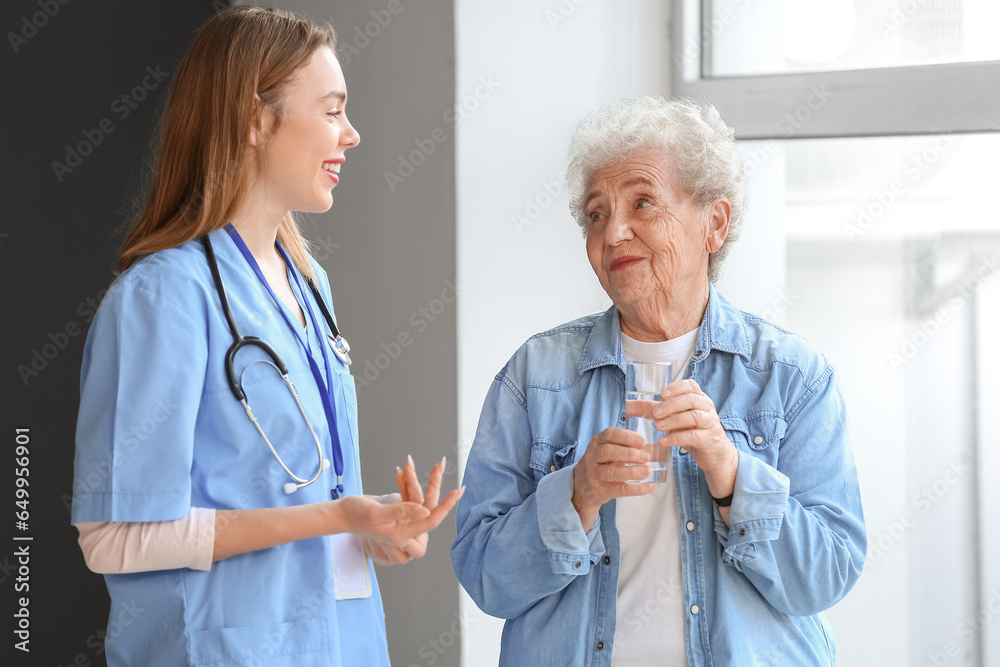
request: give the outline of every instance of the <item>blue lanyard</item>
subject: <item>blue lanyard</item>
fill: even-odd
[[[254,272],[269,294],[296,337],[303,347],[322,400],[331,436],[334,469],[337,477],[337,487],[331,490],[331,498],[336,499],[344,493],[343,481],[344,467],[342,448],[337,425],[335,408],[330,387],[324,379],[320,370],[310,351],[307,343],[300,334],[301,325],[292,320],[271,288],[254,257],[237,231],[230,222],[225,228]],[[298,288],[321,347],[328,378],[332,381],[333,373],[328,350],[323,343],[325,336],[316,318],[308,297],[299,280],[297,271],[280,242],[275,243],[287,266]]]

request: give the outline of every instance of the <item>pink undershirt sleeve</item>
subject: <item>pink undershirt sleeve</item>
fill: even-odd
[[[89,569],[101,574],[118,574],[182,568],[210,571],[214,549],[215,509],[192,508],[187,516],[173,521],[153,522],[80,522],[75,525],[80,533],[79,542]]]

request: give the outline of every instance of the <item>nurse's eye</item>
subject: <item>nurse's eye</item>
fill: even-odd
[[[332,112],[327,112],[327,115],[332,118],[336,118],[340,116],[342,112],[340,111],[336,111]]]

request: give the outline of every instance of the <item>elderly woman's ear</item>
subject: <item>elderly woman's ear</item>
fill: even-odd
[[[716,252],[724,243],[728,235],[731,210],[730,202],[724,198],[718,198],[706,207],[706,215],[708,218],[707,241],[707,250],[710,254]]]

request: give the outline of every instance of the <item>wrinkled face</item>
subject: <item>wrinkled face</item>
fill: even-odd
[[[332,189],[338,184],[341,166],[345,160],[345,151],[359,143],[360,136],[347,119],[345,108],[347,99],[346,86],[341,68],[334,54],[327,48],[320,48],[296,74],[284,93],[282,117],[276,131],[269,134],[270,125],[274,120],[273,112],[266,108],[262,115],[262,124],[260,133],[251,132],[251,144],[261,148],[261,178],[268,202],[285,211],[325,212],[332,205]]]
[[[650,302],[699,297],[707,287],[708,256],[720,247],[728,229],[729,204],[723,198],[705,207],[699,206],[675,188],[669,169],[669,157],[661,151],[642,150],[596,171],[591,179],[585,198],[585,210],[588,220],[587,249],[590,262],[604,289],[619,308]]]

